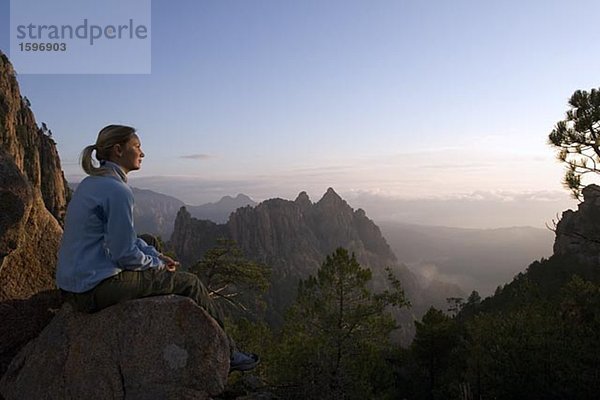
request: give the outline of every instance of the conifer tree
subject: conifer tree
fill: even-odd
[[[558,149],[557,158],[567,164],[567,170],[562,184],[571,191],[574,198],[581,200],[581,190],[586,186],[582,182],[582,177],[588,174],[594,174],[600,172],[600,89],[593,89],[589,92],[581,90],[576,90],[569,100],[570,109],[566,113],[566,119],[557,122],[549,137],[549,143]]]
[[[252,313],[257,313],[264,304],[259,296],[269,288],[270,269],[265,265],[251,261],[245,258],[241,250],[234,241],[226,239],[219,239],[215,247],[207,251],[203,258],[190,268],[190,272],[197,274],[209,291],[211,296],[236,310],[250,311]]]
[[[423,317],[421,322],[415,320],[416,330],[416,334],[411,347],[416,364],[422,374],[421,379],[424,384],[422,389],[425,389],[426,397],[432,399],[441,397],[436,394],[442,386],[439,378],[447,372],[452,364],[452,355],[458,343],[458,331],[456,321],[439,310],[431,307]]]
[[[321,399],[353,399],[376,398],[376,392],[385,388],[385,376],[391,377],[385,363],[384,352],[390,348],[389,335],[396,327],[395,321],[385,309],[389,306],[407,307],[408,303],[400,286],[400,282],[390,274],[391,289],[379,294],[372,293],[367,286],[372,277],[370,269],[361,267],[355,257],[342,248],[338,248],[332,255],[328,256],[315,276],[310,276],[299,284],[297,300],[286,319],[279,357],[279,381],[298,388],[294,394],[288,394],[286,398]]]

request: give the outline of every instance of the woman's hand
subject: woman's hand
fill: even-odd
[[[165,263],[165,267],[168,271],[172,272],[176,271],[177,267],[181,264],[177,261],[166,255],[162,254],[158,257]]]

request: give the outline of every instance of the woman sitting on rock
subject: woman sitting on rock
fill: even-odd
[[[132,190],[127,184],[127,173],[140,169],[144,156],[139,139],[134,128],[120,125],[108,125],[100,131],[95,144],[86,147],[82,152],[81,166],[88,175],[78,186],[67,208],[64,232],[59,252],[56,278],[58,287],[65,293],[68,300],[78,311],[95,312],[123,301],[150,296],[175,294],[189,297],[206,310],[223,328],[222,317],[210,298],[207,290],[197,276],[191,273],[177,271],[179,263],[137,237],[133,224],[133,211],[134,199]],[[230,370],[246,370],[254,368],[259,362],[257,355],[232,350]],[[93,151],[100,165],[96,168],[92,162]]]

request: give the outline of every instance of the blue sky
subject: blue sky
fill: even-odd
[[[259,200],[271,197],[293,198],[301,189],[318,198],[330,185],[348,196],[365,193],[396,198],[453,197],[484,192],[561,192],[562,166],[556,162],[546,139],[555,122],[563,117],[568,99],[573,90],[598,87],[600,28],[587,17],[600,15],[600,1],[366,1],[152,0],[152,73],[148,75],[19,75],[20,91],[30,99],[38,122],[45,121],[53,131],[68,178],[76,180],[80,174],[76,162],[80,149],[94,141],[99,128],[112,122],[137,126],[147,156],[143,168],[131,179],[154,189],[165,188],[189,203],[213,201],[223,195],[243,192]],[[0,0],[0,49],[8,54],[8,0]]]

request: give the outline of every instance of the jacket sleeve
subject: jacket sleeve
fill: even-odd
[[[160,252],[158,252],[154,246],[149,245],[142,239],[138,237],[136,240],[136,246],[145,254],[158,257],[160,256]]]
[[[162,267],[164,264],[159,258],[157,254],[147,254],[138,247],[137,237],[133,225],[133,194],[125,188],[117,188],[108,198],[105,207],[105,214],[107,217],[107,223],[105,237],[105,244],[112,260],[116,262],[120,268],[130,270],[142,270]]]

